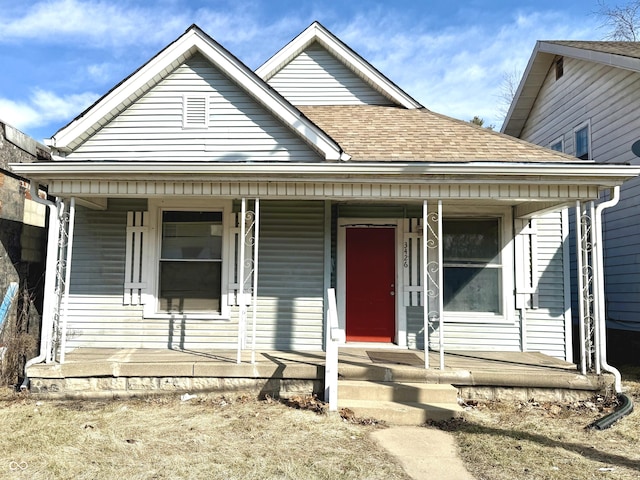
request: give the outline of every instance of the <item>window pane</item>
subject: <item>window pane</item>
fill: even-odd
[[[221,262],[194,262],[172,261],[160,261],[160,268],[159,308],[163,311],[174,312],[199,311],[220,312],[221,284]]]
[[[557,142],[552,145],[551,146],[550,148],[555,151],[561,152],[563,151],[562,146],[562,142]]]
[[[444,267],[444,311],[479,312],[485,312],[500,313],[500,292],[501,288],[500,275],[500,269],[496,268],[468,267]]]
[[[588,127],[585,127],[575,132],[576,153],[576,157],[585,160],[589,159],[588,131]]]
[[[443,220],[443,254],[445,263],[485,263],[494,261],[497,257],[499,252],[498,219],[475,220],[467,219],[461,220]]]
[[[199,212],[165,211],[163,215],[163,231],[161,259],[222,259],[222,214],[218,212]]]

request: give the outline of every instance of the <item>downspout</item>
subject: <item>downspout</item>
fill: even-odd
[[[615,378],[615,389],[620,406],[617,410],[592,423],[589,427],[601,430],[611,427],[617,421],[624,416],[630,414],[633,410],[633,403],[630,397],[622,392],[621,375],[617,369],[607,363],[606,330],[606,314],[604,300],[604,277],[603,254],[603,232],[602,225],[603,211],[607,208],[614,206],[620,201],[620,186],[614,186],[611,199],[598,205],[595,210],[595,217],[597,228],[595,228],[595,243],[594,247],[596,268],[597,272],[597,296],[596,294],[599,330],[596,341],[599,346],[599,358],[601,369],[613,374]]]
[[[27,375],[27,370],[30,366],[45,361],[47,358],[51,343],[54,317],[55,285],[57,265],[59,223],[58,212],[58,206],[53,202],[39,197],[35,181],[30,183],[30,191],[32,200],[39,204],[44,205],[49,208],[49,220],[47,244],[47,254],[45,270],[45,278],[43,308],[41,326],[41,338],[39,354],[26,362],[24,370],[24,380],[20,387],[21,390],[26,390],[29,385],[29,379]]]
[[[603,254],[603,230],[602,225],[603,211],[608,208],[615,206],[619,201],[620,197],[620,186],[613,187],[612,198],[609,200],[598,204],[595,210],[595,219],[597,223],[597,228],[595,228],[595,241],[594,250],[596,254],[596,266],[598,274],[596,278],[597,284],[597,307],[599,331],[596,340],[599,346],[599,358],[601,369],[613,374],[615,378],[615,389],[618,394],[622,393],[621,378],[620,372],[614,367],[607,363],[606,332],[606,314],[604,298],[604,277]]]

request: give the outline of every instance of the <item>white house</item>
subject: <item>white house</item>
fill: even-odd
[[[513,136],[600,164],[640,164],[640,42],[566,41],[540,41],[536,45],[503,127],[503,132]],[[619,203],[607,210],[604,216],[604,261],[606,284],[606,319],[611,334],[624,340],[627,346],[618,352],[627,361],[623,351],[634,352],[628,347],[632,337],[640,340],[640,180],[637,178],[623,184]]]
[[[429,348],[450,350],[537,351],[562,359],[572,359],[567,206],[591,201],[640,173],[637,167],[593,163],[429,111],[318,23],[314,23],[254,72],[195,25],[50,138],[54,161],[12,165],[16,172],[40,180],[61,200],[56,207],[67,212],[60,225],[68,240],[60,255],[67,260],[54,289],[49,289],[49,340],[40,360],[63,359],[65,352],[86,347],[202,350],[240,348],[271,350],[322,351],[326,326],[327,289],[337,289],[339,326],[348,344],[413,349]],[[57,257],[55,245],[48,254]]]

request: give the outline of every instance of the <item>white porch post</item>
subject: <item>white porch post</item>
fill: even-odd
[[[423,320],[424,342],[424,355],[425,369],[429,369],[429,313],[430,301],[429,303],[430,293],[429,287],[427,284],[429,280],[427,269],[429,265],[428,258],[428,234],[429,230],[428,225],[428,207],[427,200],[423,200],[423,229],[422,252],[422,266],[421,270],[422,274],[423,298]]]
[[[440,362],[440,370],[444,370],[444,314],[443,297],[444,291],[443,277],[444,269],[443,262],[442,213],[442,201],[438,199],[437,222],[438,254],[438,308],[439,330],[439,340]]]
[[[75,218],[75,197],[70,198],[69,212],[68,229],[67,233],[68,237],[66,248],[64,269],[65,273],[64,285],[63,304],[64,309],[61,317],[60,351],[60,355],[59,359],[61,365],[65,362],[65,357],[67,329],[69,305],[69,296],[72,256]]]
[[[239,308],[238,331],[237,358],[237,364],[241,363],[242,350],[244,346],[244,338],[246,319],[246,304],[244,296],[244,289],[245,277],[244,273],[245,259],[245,243],[246,227],[245,223],[246,213],[246,199],[243,197],[241,201],[240,230],[240,235],[239,240],[240,246],[238,270],[238,298]]]
[[[438,200],[436,213],[429,216],[427,203],[425,199],[423,206],[422,276],[423,294],[423,312],[425,352],[425,368],[429,368],[428,354],[429,350],[429,319],[433,322],[438,321],[439,327],[439,345],[440,369],[444,369],[444,350],[443,287],[443,261],[442,222],[442,201]],[[429,255],[430,250],[435,251],[435,259]],[[429,222],[430,218],[435,225],[433,226]]]
[[[255,364],[256,335],[258,291],[258,266],[259,244],[260,211],[259,198],[254,199],[254,228],[253,255],[253,271],[252,304],[252,344],[251,363]]]
[[[58,346],[60,331],[60,310],[62,298],[65,288],[64,279],[64,269],[67,237],[65,228],[66,220],[65,206],[64,202],[60,201],[58,209],[58,230],[56,235],[57,247],[55,275],[54,297],[53,310],[53,325],[51,341],[47,354],[46,363],[50,363],[55,361]]]
[[[254,212],[247,211],[247,198],[242,198],[241,202],[239,246],[237,273],[238,288],[237,293],[237,301],[239,308],[238,330],[237,363],[241,363],[242,350],[246,348],[247,338],[247,317],[249,304],[252,308],[252,347],[251,362],[255,363],[256,330],[257,316],[257,284],[259,228],[259,199],[254,199]]]
[[[585,376],[587,369],[587,330],[585,325],[588,303],[587,292],[585,292],[585,268],[587,268],[584,261],[585,251],[583,227],[582,209],[580,201],[576,201],[575,211],[576,231],[576,249],[578,293],[578,318],[579,330],[580,352],[580,361],[581,373]]]
[[[55,327],[58,300],[56,284],[57,280],[57,270],[59,250],[60,226],[60,211],[61,205],[57,203],[51,206],[49,217],[49,223],[47,245],[45,278],[43,308],[41,340],[41,351],[42,359],[47,363],[51,363],[53,339]]]

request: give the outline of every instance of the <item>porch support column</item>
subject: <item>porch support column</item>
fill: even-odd
[[[245,253],[246,217],[246,200],[243,196],[241,200],[240,231],[240,235],[239,240],[240,246],[238,270],[238,296],[239,308],[238,331],[237,359],[237,363],[240,364],[245,341],[245,333],[247,308],[244,296],[245,272]]]
[[[40,354],[36,357],[28,361],[25,367],[25,373],[28,366],[44,361],[50,364],[58,301],[56,286],[60,228],[60,210],[62,207],[60,203],[39,199],[37,189],[32,189],[32,198],[45,205],[49,208],[46,259],[44,293],[41,332]],[[26,387],[26,380],[22,387]]]
[[[69,305],[69,296],[72,256],[75,220],[75,196],[70,199],[69,209],[68,228],[67,233],[68,237],[64,260],[64,270],[65,274],[64,285],[64,290],[62,303],[64,308],[61,320],[60,347],[60,354],[59,359],[61,365],[65,362],[65,357],[67,329]]]
[[[241,363],[242,350],[246,348],[247,338],[247,313],[250,304],[252,308],[252,349],[251,362],[255,362],[256,325],[257,321],[257,280],[259,225],[259,199],[254,199],[254,211],[247,211],[247,199],[243,197],[241,201],[240,226],[238,265],[237,269],[238,289],[237,294],[239,310],[238,329],[237,363]]]
[[[68,240],[67,231],[68,214],[65,211],[66,205],[60,200],[58,210],[58,230],[56,235],[57,247],[55,275],[55,279],[53,312],[53,326],[51,342],[49,349],[47,353],[46,363],[51,363],[55,361],[60,339],[61,302],[65,291],[65,274],[64,272],[66,260],[65,256],[66,250],[66,245]]]
[[[423,216],[422,220],[423,226],[422,253],[422,273],[423,299],[423,321],[424,343],[424,355],[425,369],[429,369],[429,311],[431,292],[427,284],[429,276],[428,277],[427,270],[429,268],[428,255],[428,240],[429,242],[428,234],[430,230],[428,227],[428,207],[427,200],[423,200]]]
[[[597,350],[598,346],[595,340],[597,335],[596,328],[595,314],[594,255],[594,207],[592,201],[583,206],[577,201],[576,206],[576,247],[579,315],[580,350],[581,360],[581,373],[585,374],[595,368],[596,373],[600,374],[600,367],[597,361]]]
[[[259,244],[260,211],[259,203],[260,202],[258,197],[254,201],[254,222],[253,253],[253,270],[252,301],[252,344],[251,363],[255,364],[256,335],[258,290],[258,266]]]
[[[423,310],[425,354],[425,368],[429,368],[429,324],[438,321],[440,369],[444,369],[444,337],[443,304],[443,261],[442,238],[442,201],[438,199],[436,212],[430,215],[426,199],[423,203],[423,223],[422,262]]]

